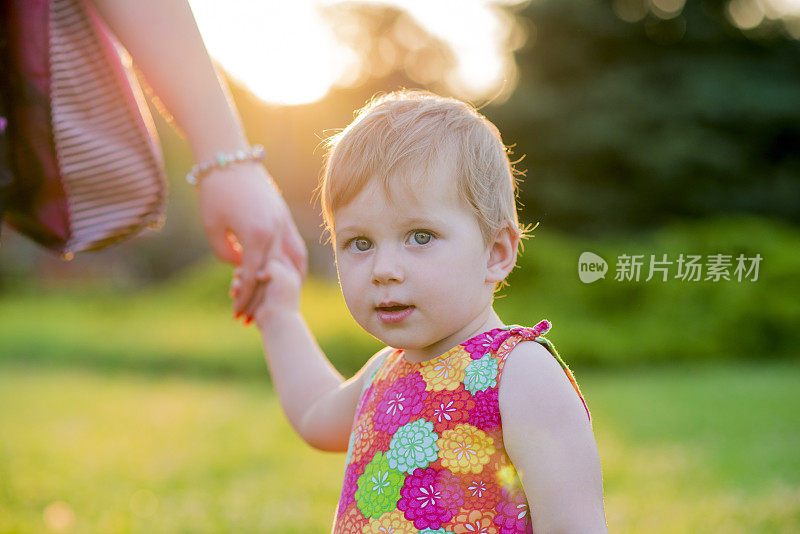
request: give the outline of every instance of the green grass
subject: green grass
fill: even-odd
[[[154,374],[166,372],[208,376],[262,377],[266,369],[258,333],[254,326],[246,327],[232,320],[226,290],[232,270],[225,265],[204,263],[177,280],[136,292],[93,288],[55,291],[33,290],[27,293],[4,295],[0,302],[0,360],[73,367],[79,365],[92,368],[125,369]],[[336,284],[329,281],[310,280],[304,288],[303,311],[321,346],[343,372],[353,373],[382,345],[361,330],[349,315]]]
[[[44,287],[41,281],[0,280],[0,324],[0,534],[52,532],[100,533],[247,532],[305,533],[328,532],[341,481],[344,456],[314,452],[291,434],[270,388],[257,332],[232,321],[226,294],[231,268],[208,262],[162,284],[135,291],[106,281],[91,287]],[[613,533],[800,533],[800,328],[799,230],[756,219],[730,219],[677,226],[646,236],[587,241],[543,232],[530,242],[497,309],[505,321],[527,325],[547,317],[555,325],[548,336],[577,374],[591,408],[604,471],[608,521]],[[615,282],[611,263],[618,254],[761,254],[764,258],[758,283]],[[302,309],[325,352],[345,375],[353,374],[380,345],[354,324],[334,283],[311,279],[304,291]],[[586,286],[577,280],[577,257],[586,250],[598,253],[610,262],[607,279]]]
[[[0,533],[76,532],[109,533],[237,532],[328,533],[341,482],[344,455],[312,451],[291,433],[270,387],[264,382],[61,369],[5,363],[0,370]],[[797,418],[800,363],[684,365],[647,371],[577,372],[591,409],[604,472],[607,515],[611,533],[800,533],[800,425]]]
[[[779,533],[800,532],[800,424],[797,417],[800,406],[796,393],[800,384],[800,365],[795,363],[747,364],[715,364],[687,364],[614,374],[605,372],[588,376],[582,381],[593,410],[594,424],[603,464],[608,518],[613,532],[705,532]]]
[[[251,384],[80,371],[56,371],[30,367],[4,367],[0,373],[0,403],[3,407],[0,440],[0,532],[44,533],[54,503],[62,503],[73,532],[167,532],[305,532],[325,524],[333,510],[343,459],[311,450],[297,439],[285,421],[269,387]]]

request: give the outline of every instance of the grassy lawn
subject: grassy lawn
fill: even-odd
[[[0,276],[0,438],[0,534],[54,532],[95,533],[328,532],[340,488],[344,456],[311,451],[290,432],[271,389],[256,330],[232,322],[227,292],[231,269],[209,261],[161,283],[135,289],[92,281],[89,287]],[[607,517],[613,533],[800,533],[800,357],[798,281],[800,234],[793,228],[745,220],[717,221],[668,229],[637,243],[626,240],[584,241],[547,234],[538,235],[512,276],[511,290],[496,302],[501,318],[528,326],[545,317],[554,323],[548,336],[575,371],[591,408],[604,471]],[[615,282],[612,270],[606,279],[587,286],[576,278],[576,259],[586,249],[611,260],[621,253],[761,253],[765,259],[759,282]],[[359,329],[348,313],[335,282],[310,278],[304,290],[302,310],[325,352],[344,374],[354,373],[381,344]]]
[[[2,406],[0,442],[0,532],[42,533],[47,525],[54,532],[198,532],[323,532],[335,505],[343,456],[319,453],[304,445],[292,434],[268,385],[82,371],[49,371],[42,368],[6,366],[0,372],[0,402]]]
[[[231,380],[91,369],[70,369],[0,363],[0,533],[76,532],[145,533],[224,532],[323,533],[329,530],[342,476],[343,455],[321,453],[308,448],[292,434],[266,381]],[[611,533],[800,533],[800,425],[797,418],[800,363],[757,364],[717,364],[676,366],[651,370],[576,372],[592,411],[604,472],[607,514]]]

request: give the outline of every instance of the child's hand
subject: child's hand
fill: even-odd
[[[255,306],[254,316],[259,326],[264,326],[275,313],[297,312],[299,308],[299,302],[302,279],[301,275],[296,268],[286,262],[278,260],[270,260],[265,268],[257,273],[258,285],[254,293],[253,302]],[[234,272],[230,287],[230,298],[235,299],[239,293],[241,286],[241,274],[238,267]],[[248,317],[244,324],[248,324],[254,317]]]

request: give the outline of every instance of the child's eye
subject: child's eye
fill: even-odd
[[[433,239],[433,235],[429,232],[425,231],[414,231],[410,236],[410,243],[418,245],[425,245],[429,243]]]
[[[370,249],[372,245],[371,241],[369,239],[361,237],[352,239],[348,244],[348,247],[355,250],[360,252],[364,252]]]

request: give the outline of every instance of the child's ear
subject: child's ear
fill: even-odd
[[[510,224],[507,224],[498,230],[493,241],[490,245],[487,266],[486,282],[491,283],[498,283],[503,281],[508,275],[516,264],[517,258],[517,250],[520,237],[519,232],[514,230]]]

